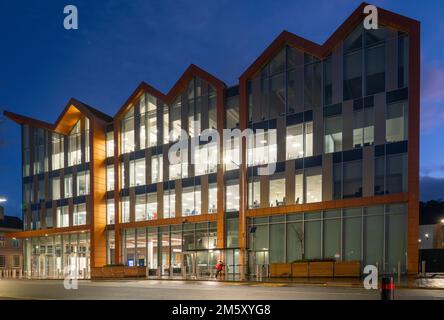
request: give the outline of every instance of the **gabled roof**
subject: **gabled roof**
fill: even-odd
[[[166,95],[156,89],[145,82],[141,82],[132,94],[118,111],[114,117],[114,120],[119,120],[127,111],[130,107],[140,96],[143,92],[147,92],[167,104],[172,103],[183,90],[185,90],[189,82],[195,76],[200,78],[204,80],[212,85],[217,89],[222,89],[226,87],[225,83],[211,74],[195,65],[191,64],[184,72],[169,91]]]
[[[364,19],[365,15],[363,11],[367,3],[361,3],[359,7],[347,18],[325,42],[321,45],[284,30],[241,75],[239,79],[243,81],[252,77],[273,57],[278,53],[280,49],[287,45],[308,53],[320,59],[325,58],[334,48],[339,42],[343,41],[354,28]],[[388,26],[407,33],[419,30],[419,21],[379,8],[378,9],[378,23]]]
[[[63,134],[67,134],[77,122],[80,118],[83,115],[90,119],[99,119],[105,122],[112,122],[112,117],[111,117],[96,109],[72,97],[68,102],[63,110],[54,124],[52,124],[28,117],[24,116],[8,111],[4,111],[4,115],[14,121],[20,124],[26,124]]]
[[[23,226],[22,221],[20,218],[11,216],[4,216],[4,219],[0,219],[0,228],[14,229],[18,229],[21,230]]]

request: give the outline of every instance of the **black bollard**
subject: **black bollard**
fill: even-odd
[[[395,285],[393,276],[383,276],[381,282],[381,300],[394,300]]]

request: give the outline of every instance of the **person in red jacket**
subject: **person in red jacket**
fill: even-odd
[[[215,277],[216,279],[221,272],[222,272],[224,265],[222,261],[223,260],[218,260],[217,264],[216,265],[216,273]]]

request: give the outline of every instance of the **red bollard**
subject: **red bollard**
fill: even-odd
[[[381,282],[381,300],[394,300],[394,296],[395,288],[394,278],[391,276],[383,276]]]

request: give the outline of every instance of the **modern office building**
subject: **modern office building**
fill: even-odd
[[[20,271],[22,268],[22,253],[23,253],[20,239],[12,238],[8,238],[7,234],[19,232],[22,230],[22,222],[19,218],[11,216],[6,216],[4,213],[4,208],[0,205],[0,278],[6,276],[6,272],[9,272],[9,276],[12,276],[13,270]]]
[[[373,30],[363,29],[363,3],[346,20],[322,46],[286,31],[282,32],[240,76],[238,85],[228,87],[219,79],[194,65],[190,66],[166,95],[145,83],[141,83],[116,114],[112,117],[72,98],[55,123],[47,123],[10,112],[4,114],[22,126],[24,231],[13,235],[24,240],[25,271],[34,277],[59,277],[67,266],[75,266],[79,277],[88,277],[92,268],[112,264],[124,264],[128,266],[148,266],[152,275],[180,275],[198,270],[200,275],[209,272],[220,256],[228,266],[227,273],[244,275],[255,271],[255,265],[309,259],[361,260],[362,266],[376,263],[381,271],[392,271],[400,262],[403,272],[416,273],[418,268],[419,166],[419,73],[420,67],[419,22],[382,9],[378,9],[379,29]],[[223,138],[224,128],[253,131],[247,139],[201,140],[204,129],[211,129]],[[169,162],[169,152],[185,135],[181,130],[188,134],[184,145],[197,145],[195,152],[175,152],[183,157],[180,163]],[[261,175],[263,167],[269,165],[274,169],[272,175]]]

